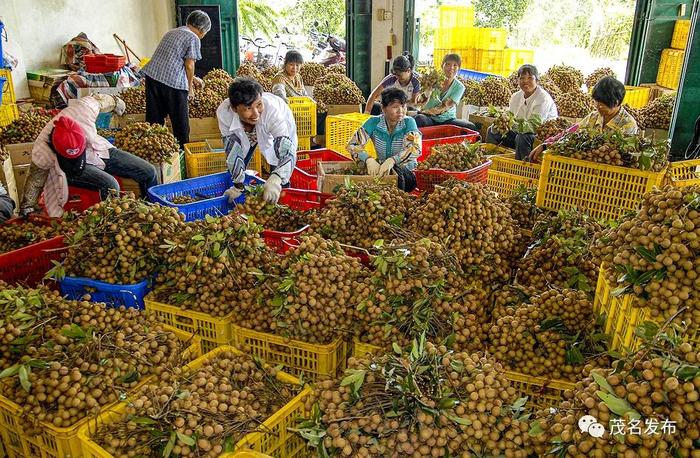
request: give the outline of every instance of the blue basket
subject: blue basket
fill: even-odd
[[[491,76],[499,76],[497,75],[475,71],[474,70],[460,69],[457,75],[465,79],[473,80],[477,81],[481,81]]]
[[[234,207],[233,203],[229,205],[228,198],[222,194],[233,185],[232,177],[228,171],[214,174],[151,187],[147,192],[150,201],[166,206],[177,208],[179,212],[185,215],[185,221],[202,220],[206,215],[215,216],[227,215]],[[175,204],[170,201],[176,196],[204,197],[210,198],[187,204]],[[246,172],[245,185],[263,184],[264,180]],[[237,199],[235,203],[242,203],[246,200],[243,195]]]
[[[110,126],[113,114],[111,113],[100,113],[96,119],[96,127],[102,129],[108,129]]]
[[[2,105],[3,90],[4,86],[7,81],[7,79],[3,77],[0,77],[0,105]],[[0,49],[0,53],[2,52]]]
[[[69,299],[75,300],[79,300],[86,294],[90,294],[92,302],[103,302],[108,305],[115,307],[124,306],[128,308],[135,308],[141,310],[144,308],[144,297],[150,292],[152,285],[149,279],[143,281],[132,285],[125,285],[113,284],[82,277],[72,277],[66,276],[59,282],[61,293]]]
[[[5,31],[4,33],[4,24],[1,20],[0,23],[0,68],[5,68],[4,63],[2,42],[3,34],[6,42],[7,40],[7,35]]]

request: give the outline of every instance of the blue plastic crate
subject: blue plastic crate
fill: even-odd
[[[179,212],[185,215],[185,220],[190,221],[202,219],[207,215],[214,216],[220,216],[228,214],[235,206],[228,203],[228,198],[222,194],[233,185],[232,178],[229,171],[210,175],[188,179],[177,182],[159,185],[150,188],[147,193],[150,201],[166,206],[177,208]],[[204,200],[187,204],[175,204],[170,201],[176,196],[205,197],[211,197]],[[246,172],[245,185],[263,184],[265,180]],[[246,200],[243,194],[235,203],[242,203]]]
[[[59,282],[61,293],[69,299],[75,300],[79,300],[86,294],[90,294],[92,302],[103,302],[114,307],[124,306],[128,308],[136,308],[140,310],[144,309],[144,297],[151,291],[152,283],[150,279],[131,285],[125,285],[113,284],[82,277],[74,277],[66,276]]]
[[[100,113],[96,119],[96,127],[102,129],[108,129],[110,126],[113,114],[111,113]]]
[[[491,74],[483,72],[473,71],[475,70],[460,69],[457,75],[463,78],[477,81],[481,81],[485,79],[490,76],[499,76],[497,75]]]
[[[0,23],[0,68],[4,68],[3,48],[2,43],[3,35],[6,42],[7,40],[7,34],[5,30],[4,32],[4,24],[1,20]]]
[[[0,105],[2,105],[2,101],[3,91],[4,86],[7,81],[7,79],[3,77],[0,77]],[[0,48],[0,53],[2,52]]]

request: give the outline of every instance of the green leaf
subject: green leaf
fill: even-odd
[[[600,391],[597,391],[596,394],[606,405],[612,412],[620,416],[624,416],[629,414],[630,418],[637,419],[641,418],[641,416],[627,401],[620,398],[614,395]]]
[[[227,436],[224,441],[223,446],[223,452],[230,453],[234,451],[235,444],[232,436]]]
[[[525,397],[521,397],[516,400],[512,405],[511,407],[514,409],[520,409],[524,407],[527,402],[528,398],[526,395]]]
[[[450,362],[451,367],[454,371],[458,373],[462,373],[465,369],[464,363],[460,360],[454,359],[452,359],[451,364]]]
[[[189,446],[193,446],[195,444],[195,440],[192,437],[179,432],[176,432],[177,436],[178,439],[184,443]]]
[[[648,262],[652,264],[656,262],[656,255],[644,247],[640,245],[634,248],[637,253],[641,256]]]
[[[397,342],[393,342],[392,344],[392,348],[394,352],[398,355],[400,355],[402,354],[402,350],[400,346]]]
[[[611,394],[614,395],[614,391],[612,387],[607,381],[605,377],[598,373],[594,371],[591,374],[598,386],[606,391]]]
[[[384,245],[384,240],[382,239],[378,239],[373,243],[373,247],[378,249],[383,247]]]
[[[31,383],[29,380],[29,374],[31,373],[31,369],[25,365],[21,365],[18,372],[19,376],[20,383],[23,388],[26,392],[30,392],[31,387]]]
[[[359,391],[363,384],[366,372],[365,370],[349,370],[345,372],[351,374],[347,376],[341,381],[341,386],[353,385],[353,390],[356,394]]]
[[[61,329],[61,333],[63,336],[78,340],[84,340],[87,335],[85,331],[78,325],[74,323],[72,323],[69,329]]]
[[[637,326],[634,330],[635,335],[647,341],[652,341],[659,331],[659,325],[653,322],[645,321]]]
[[[531,425],[530,429],[528,432],[529,436],[534,437],[535,437],[543,433],[544,431],[539,421],[535,420]]]
[[[19,363],[14,365],[6,368],[1,372],[0,373],[0,379],[15,376],[19,371],[20,367]]]
[[[148,417],[144,417],[140,416],[141,417],[132,417],[130,420],[137,424],[142,425],[153,425],[157,423],[156,421]]]
[[[187,390],[183,390],[176,395],[177,398],[182,400],[187,398],[190,396],[190,392]]]
[[[471,425],[473,423],[467,418],[463,418],[455,416],[448,416],[449,419],[454,422],[460,425],[467,426]]]
[[[170,435],[170,437],[163,451],[163,457],[165,458],[169,458],[176,443],[176,434],[173,430]]]
[[[439,401],[438,408],[441,409],[450,409],[454,407],[458,404],[458,400],[454,398],[448,397],[444,398],[443,398]]]
[[[404,223],[404,215],[399,215],[394,216],[390,218],[389,223],[394,226],[402,227]]]

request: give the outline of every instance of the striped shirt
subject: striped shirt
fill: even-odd
[[[407,85],[403,86],[400,82],[397,76],[393,75],[388,75],[382,80],[380,84],[384,89],[394,87],[401,89],[407,96],[409,101],[412,101],[414,96],[420,93],[420,82],[417,75],[414,71],[410,80]]]
[[[410,117],[405,117],[398,122],[392,133],[389,133],[384,115],[370,117],[356,132],[350,140],[347,148],[353,157],[365,162],[369,156],[365,149],[367,143],[372,139],[377,155],[377,162],[382,163],[389,158],[393,158],[396,164],[404,166],[411,170],[417,166],[417,159],[420,154],[422,145],[422,138],[414,119]]]
[[[151,59],[143,69],[144,73],[151,78],[175,89],[189,90],[184,63],[185,59],[201,60],[201,40],[186,25],[167,32],[162,38]]]
[[[95,122],[100,110],[99,102],[91,96],[78,99],[71,99],[70,105],[53,118],[41,131],[34,143],[31,155],[32,162],[41,169],[49,171],[48,177],[43,189],[44,201],[48,215],[52,217],[60,217],[63,213],[63,207],[68,199],[68,184],[66,176],[59,166],[56,155],[49,144],[49,135],[53,129],[55,120],[63,116],[68,116],[78,123],[84,132],[86,139],[86,163],[104,170],[105,166],[103,159],[109,159],[109,150],[114,146],[97,133]]]

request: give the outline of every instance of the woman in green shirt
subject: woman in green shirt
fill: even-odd
[[[446,78],[444,82],[440,88],[427,96],[423,94],[423,101],[427,100],[424,105],[422,110],[415,116],[415,120],[418,127],[422,127],[448,124],[471,129],[476,129],[475,125],[469,121],[456,118],[456,108],[465,90],[464,85],[456,78],[461,66],[461,57],[457,54],[448,54],[443,58],[442,69]]]

